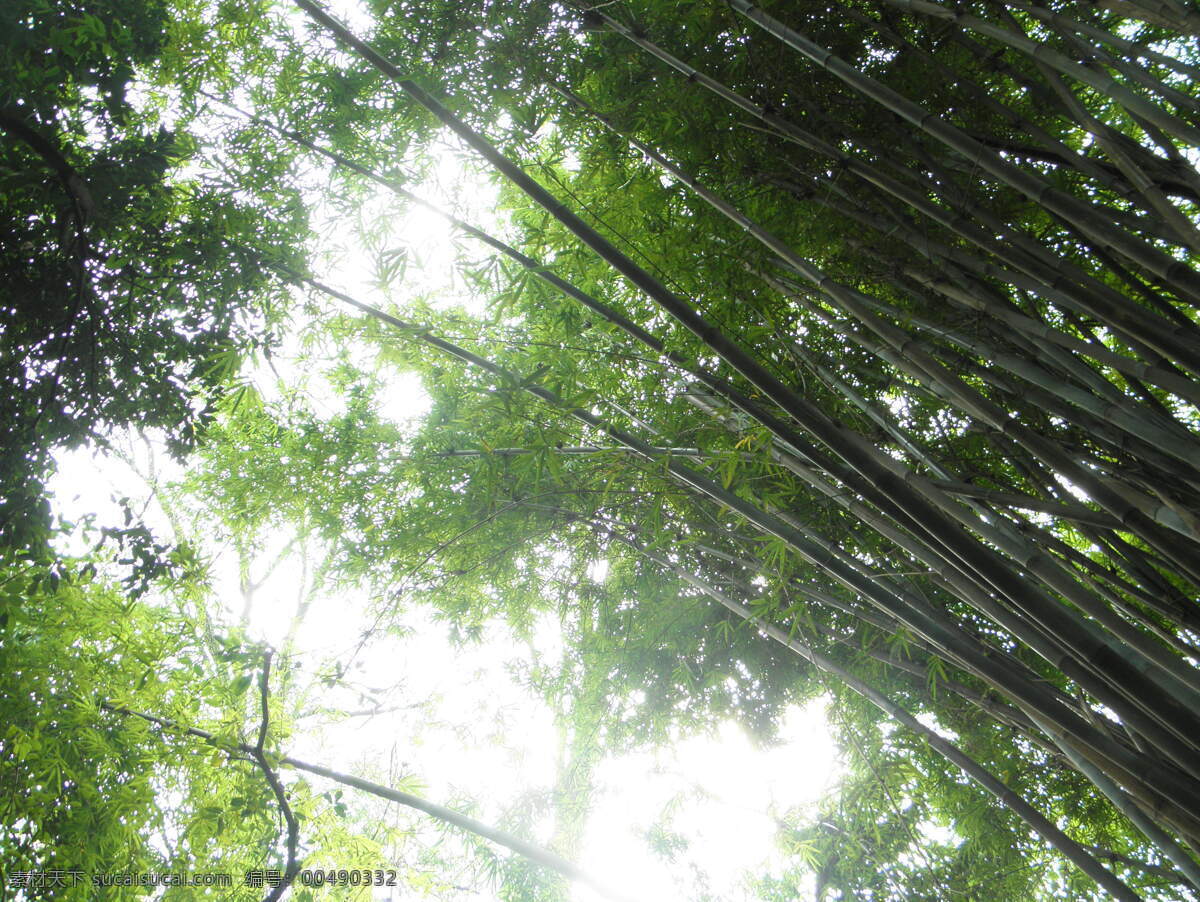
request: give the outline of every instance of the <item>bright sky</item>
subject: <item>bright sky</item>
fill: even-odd
[[[356,716],[334,725],[312,716],[301,721],[289,754],[383,782],[417,779],[420,793],[439,803],[468,798],[478,805],[474,816],[492,824],[527,794],[553,790],[558,739],[552,711],[516,678],[536,653],[557,656],[562,641],[558,623],[548,617],[540,624],[532,647],[517,641],[501,623],[488,628],[485,645],[457,649],[428,611],[413,608],[404,615],[409,634],[375,640],[355,656],[349,682],[376,690],[381,707],[399,709],[371,717]],[[671,748],[609,759],[600,766],[580,865],[634,899],[685,899],[694,894],[692,862],[708,876],[710,893],[724,900],[746,899],[745,872],[761,875],[782,866],[773,844],[777,816],[813,802],[829,788],[839,769],[820,703],[789,711],[780,731],[782,744],[770,749],[756,748],[739,728],[728,723],[713,736],[682,739]],[[321,206],[325,281],[376,304],[384,298],[371,286],[373,262],[350,226],[386,223],[376,247],[403,250],[408,260],[403,291],[478,310],[454,267],[456,239],[441,218],[415,207],[402,212],[395,197],[380,194],[361,211],[359,224],[334,221],[330,209]],[[113,496],[147,497],[146,485],[122,461],[79,451],[62,455],[52,487],[58,512],[70,518],[93,512],[101,523],[121,522]],[[297,665],[311,673],[329,659],[345,660],[370,621],[364,596],[317,596],[296,638]],[[443,147],[429,181],[416,192],[487,228],[496,229],[495,188],[464,164],[461,152]],[[254,635],[280,647],[300,590],[295,563],[284,562],[257,592],[249,627]],[[313,368],[288,364],[297,348],[293,337],[273,362],[288,384],[304,384],[315,409],[330,415],[340,408],[340,398]],[[428,402],[412,377],[394,372],[387,416],[404,423],[420,416]],[[229,548],[208,547],[230,621],[241,613],[235,559]],[[690,845],[674,863],[655,857],[642,837],[656,822],[685,837]],[[309,697],[309,703],[361,710],[369,705],[344,690]],[[262,369],[254,379],[268,399],[280,397],[271,372]],[[129,442],[139,469],[146,471],[153,443]],[[161,479],[181,475],[161,452],[153,455]],[[147,515],[169,536],[165,520],[152,502]],[[546,841],[552,824],[547,819],[535,840]],[[576,902],[600,898],[577,887]],[[389,899],[419,898],[399,887]],[[456,898],[490,898],[487,893]]]

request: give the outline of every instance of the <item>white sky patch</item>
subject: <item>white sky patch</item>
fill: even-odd
[[[149,496],[144,475],[167,482],[181,478],[185,470],[166,454],[159,435],[148,434],[143,437],[127,433],[113,438],[119,453],[108,453],[87,446],[68,451],[60,451],[55,456],[57,470],[47,485],[53,512],[71,521],[78,521],[89,515],[93,515],[98,526],[123,526],[123,515],[117,499],[131,498],[133,512],[165,537],[171,535],[170,525],[159,504]],[[60,540],[58,547],[63,554],[86,554],[90,549],[78,534]]]
[[[595,803],[584,844],[583,867],[607,876],[613,884],[637,899],[686,898],[682,882],[690,879],[688,862],[694,862],[707,872],[713,896],[723,900],[753,900],[745,885],[746,872],[759,875],[778,870],[783,862],[773,843],[779,817],[789,810],[811,805],[828,792],[841,772],[836,748],[825,721],[823,699],[788,710],[780,731],[780,744],[769,748],[757,748],[740,727],[728,721],[712,736],[701,736],[679,741],[670,748],[624,756],[604,762],[599,769]],[[689,847],[670,865],[649,850],[643,835],[655,822],[661,822],[666,808],[671,808],[666,826],[687,838]],[[599,895],[581,888],[574,897],[579,902],[599,902]]]
[[[1053,474],[1056,481],[1069,493],[1078,500],[1084,502],[1089,502],[1092,500],[1089,495],[1060,473],[1054,472]]]
[[[589,563],[587,570],[587,575],[594,583],[602,583],[606,580],[609,569],[609,563],[607,559],[600,559]]]
[[[505,227],[498,213],[499,188],[445,133],[429,147],[430,164],[421,180],[404,183],[404,188],[430,206],[422,206],[380,185],[358,211],[353,229],[333,205],[319,202],[314,206],[315,230],[322,238],[321,254],[329,281],[338,288],[366,302],[390,306],[389,301],[419,297],[427,299],[435,308],[455,307],[478,317],[489,300],[464,279],[459,266],[464,261],[481,261],[497,253],[479,241],[460,232],[448,219],[428,207],[434,208],[503,239]],[[393,268],[386,285],[380,282],[382,261],[391,261]],[[395,169],[398,174],[408,168],[402,160]]]
[[[916,713],[915,718],[921,723],[942,738],[956,744],[960,740],[955,732],[945,727],[939,723],[935,715],[929,711],[924,711]]]
[[[381,418],[399,426],[413,427],[427,414],[432,402],[418,374],[379,364],[377,350],[361,342],[349,340],[322,342],[322,348],[304,347],[295,332],[286,336],[269,361],[262,359],[253,362],[244,377],[268,404],[282,404],[286,392],[301,391],[305,403],[319,418],[328,419],[347,413],[346,398],[331,379],[332,372],[343,361],[380,382],[381,387],[376,396],[374,410]]]
[[[358,773],[381,758],[397,760],[428,787],[426,794],[432,799],[470,798],[481,804],[480,818],[498,818],[504,807],[526,788],[551,784],[554,774],[556,735],[551,712],[514,680],[506,663],[529,652],[499,624],[489,624],[486,644],[455,646],[447,640],[445,626],[434,621],[427,608],[407,611],[402,619],[411,632],[405,637],[389,637],[369,645],[353,657],[349,682],[361,688],[388,713],[373,717],[357,717],[297,735],[294,755],[327,763],[332,767]],[[362,605],[347,599],[325,599],[306,624],[303,657],[323,658],[332,655],[349,661],[363,628]]]

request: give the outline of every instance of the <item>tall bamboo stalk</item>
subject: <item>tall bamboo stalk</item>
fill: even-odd
[[[1171,798],[1200,800],[1200,789],[1193,789],[1181,773],[1155,759],[1137,756],[1076,718],[1036,684],[1015,678],[1011,662],[987,655],[980,656],[954,625],[925,605],[906,602],[856,570],[857,563],[838,559],[837,549],[828,543],[816,542],[778,516],[763,511],[684,464],[668,458],[665,470],[682,484],[745,517],[755,527],[784,540],[801,557],[863,597],[880,606],[919,636],[929,637],[934,644],[951,651],[955,663],[964,666],[1017,701],[1024,710],[1040,710],[1057,728],[1125,775],[1136,773],[1148,784],[1144,792],[1157,793],[1156,806],[1169,807]],[[624,431],[611,426],[590,411],[567,404],[550,391],[424,330],[304,276],[292,274],[293,278],[402,331],[406,335],[487,372],[570,415],[643,456],[653,458],[653,447]]]
[[[1200,375],[1199,331],[1189,320],[1172,327],[1133,303],[1102,280],[1091,275],[1066,258],[1058,257],[977,206],[971,208],[969,217],[949,203],[945,206],[930,202],[927,185],[920,191],[901,183],[878,168],[843,152],[830,143],[744,97],[600,11],[592,13],[610,29],[677,72],[768,126],[775,134],[826,156],[847,170],[912,207],[926,217],[993,256],[1028,283],[1013,283],[1105,323],[1119,336],[1128,331],[1169,359],[1188,367],[1195,374]],[[984,260],[988,274],[1012,281],[1008,274]]]
[[[864,574],[860,564],[835,547],[796,527],[785,514],[766,511],[679,461],[669,458],[664,469],[675,479],[695,492],[738,513],[757,529],[783,540],[796,554],[934,644],[950,651],[1025,707],[1035,710],[1122,774],[1122,780],[1136,772],[1138,784],[1165,797],[1200,800],[1194,760],[1195,715],[1174,699],[1163,698],[1155,684],[1124,652],[1081,627],[1081,620],[1051,599],[1039,596],[1009,563],[964,534],[941,503],[943,492],[916,480],[856,434],[840,427],[674,293],[636,264],[401,73],[308,0],[296,0],[300,7],[419,102],[626,278],[684,326],[804,431],[839,455],[864,493],[914,535],[913,553],[949,568],[950,576],[979,591],[989,586],[1003,600],[980,601],[981,609],[1105,704],[1112,706],[1137,735],[1175,763],[1166,765],[1155,756],[1142,761],[1072,717],[1056,702],[965,642],[947,615],[899,597]],[[655,449],[632,434],[609,425],[592,412],[567,405],[554,394],[449,343],[322,286],[322,290],[411,333],[445,352],[507,380],[643,456],[653,457]],[[1013,430],[1014,438],[1033,450],[1049,464],[1073,473],[1076,465],[1038,436]],[[937,386],[978,409],[1005,431],[1008,418],[942,375]],[[855,311],[886,336],[892,333],[875,315],[861,309]],[[926,354],[918,364],[928,373],[944,368]],[[905,336],[893,336],[900,354],[916,350]],[[1160,533],[1139,522],[1138,526],[1158,542],[1164,541]],[[1137,521],[1127,505],[1118,516]],[[776,427],[780,439],[789,434],[787,425]],[[1134,490],[1131,484],[1120,489],[1119,498]],[[1104,506],[1122,506],[1110,499]]]
[[[947,7],[925,0],[882,0],[890,5],[945,21],[951,21],[963,28],[984,35],[1021,52],[1036,61],[1091,87],[1103,96],[1111,97],[1133,114],[1142,117],[1183,141],[1200,146],[1200,131],[1137,94],[1117,80],[1077,63],[1047,44],[1032,40],[1024,34],[969,14],[960,9]],[[739,12],[749,13],[752,18],[756,15],[748,2],[743,5],[748,8],[744,10],[739,6],[740,0],[732,3]]]
[[[1126,398],[1096,399],[1090,392],[1073,389],[1022,356],[1007,353],[995,345],[982,349],[977,341],[961,337],[952,339],[1046,390],[1058,394],[1069,404],[1073,404],[1174,456],[1178,463],[1195,468],[1200,467],[1200,440],[1182,429],[1174,430],[1140,414],[1129,406]],[[606,117],[591,108],[580,98],[562,86],[555,86],[558,92],[634,147],[773,252],[799,274],[815,284],[821,291],[869,326],[878,321],[875,317],[862,314],[862,303],[876,309],[891,310],[890,306],[863,293],[848,288],[827,277],[812,263],[802,257],[785,242],[761,226],[646,143],[621,131]]]

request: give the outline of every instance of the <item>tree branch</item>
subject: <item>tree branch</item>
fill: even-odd
[[[261,719],[257,741],[250,753],[264,775],[274,794],[287,826],[287,860],[282,881],[269,892],[263,902],[278,902],[295,879],[300,869],[297,854],[299,827],[297,819],[288,802],[284,788],[277,773],[268,762],[265,746],[269,728],[269,679],[272,653],[268,650],[265,654],[260,680]]]
[[[85,182],[54,144],[29,124],[18,109],[10,104],[0,108],[0,129],[19,139],[40,156],[59,178],[65,190],[72,200],[80,230],[94,212],[95,205]]]
[[[452,809],[411,794],[287,756],[278,759],[281,765],[311,773],[423,812],[443,822],[491,841],[521,855],[536,865],[555,871],[569,880],[585,884],[602,896],[617,902],[629,902],[629,897],[621,895],[571,862],[548,850],[525,841],[516,836],[478,821]],[[134,717],[168,730],[201,739],[227,752],[238,751],[254,755],[257,747],[244,744],[227,747],[211,732],[193,727],[187,727],[171,720],[101,701],[100,709],[114,713]]]

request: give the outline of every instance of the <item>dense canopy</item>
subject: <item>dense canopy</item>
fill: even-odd
[[[239,885],[246,898],[370,898],[335,871],[397,872],[402,898],[568,899],[611,888],[579,870],[602,762],[739,724],[768,747],[796,706],[821,705],[843,758],[838,786],[808,808],[776,813],[779,867],[744,877],[742,899],[1194,899],[1200,897],[1200,176],[1200,13],[1189,0],[726,2],[176,2],[21,0],[0,12],[0,438],[0,861],[17,898],[41,898],[29,874],[275,870],[278,885]],[[397,655],[418,609],[462,652],[513,636],[531,648],[518,680],[552,712],[560,743],[551,798],[490,827],[423,799],[391,769],[344,775],[293,750],[317,732],[385,708],[354,674],[360,657]],[[56,469],[75,448],[140,474],[139,496],[70,523],[51,492]],[[333,598],[359,630],[349,652],[318,659],[301,641],[306,617]],[[381,802],[407,804],[457,832],[433,841]],[[646,839],[668,864],[689,841],[663,827]],[[174,893],[228,898],[230,889],[187,887]],[[680,898],[717,898],[698,877]],[[551,623],[559,651],[538,650]]]

